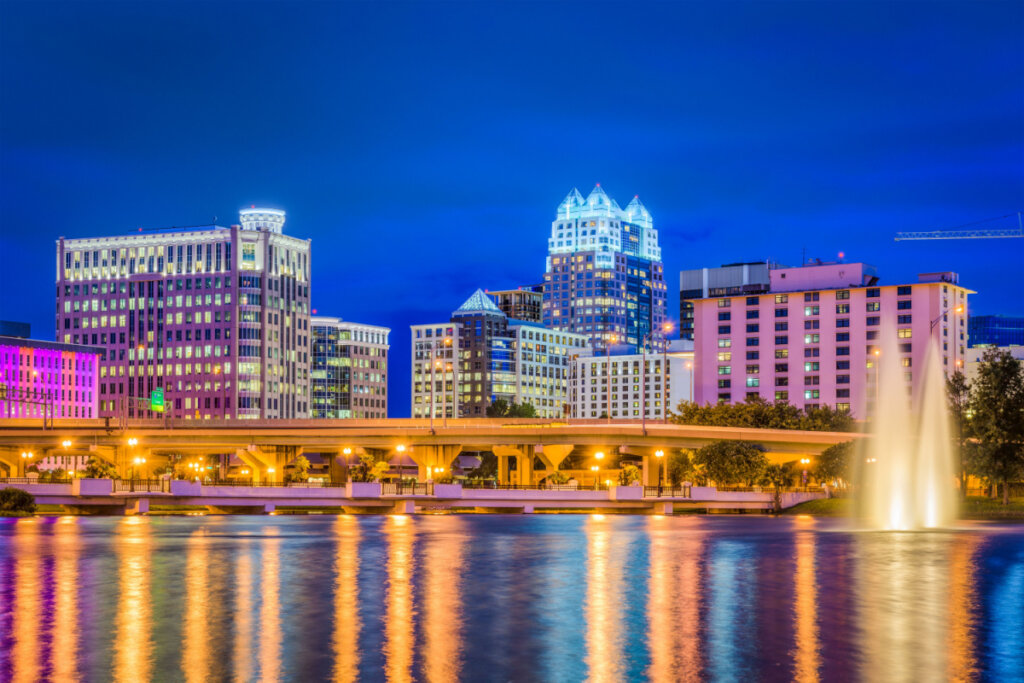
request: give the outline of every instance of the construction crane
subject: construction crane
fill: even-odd
[[[1008,238],[1024,238],[1024,220],[1022,220],[1022,212],[984,220],[960,226],[956,228],[944,230],[911,232],[896,232],[895,241],[921,240],[954,239]],[[985,228],[973,227],[1016,216],[1018,226],[1014,228]]]

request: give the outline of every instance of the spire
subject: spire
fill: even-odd
[[[560,217],[565,215],[570,211],[583,205],[585,200],[577,188],[573,188],[558,207],[557,212]]]
[[[474,313],[491,313],[505,315],[494,302],[482,289],[478,288],[452,315],[464,315]]]

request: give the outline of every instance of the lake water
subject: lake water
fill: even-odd
[[[234,680],[613,681],[636,680],[1024,680],[1024,526],[974,524],[949,532],[905,533],[849,532],[842,521],[802,517],[553,515],[469,516],[242,516],[0,519],[0,680]]]

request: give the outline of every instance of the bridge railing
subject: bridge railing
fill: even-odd
[[[430,482],[381,482],[381,495],[433,495],[433,490],[434,484]]]
[[[284,487],[291,488],[345,488],[345,482],[316,481],[294,482],[296,481],[284,482],[265,481],[259,482],[255,482],[251,480],[235,479],[224,479],[222,480],[204,480],[200,482],[205,486],[234,487],[275,487],[280,488]]]
[[[563,484],[548,484],[544,483],[532,484],[505,484],[497,483],[491,480],[467,479],[460,482],[464,489],[520,490],[578,491],[608,490],[608,486],[602,482],[596,487],[592,484],[583,485]]]
[[[170,493],[170,479],[117,479],[113,481],[113,492],[147,492]]]
[[[691,498],[691,486],[645,486],[643,493],[644,497],[674,497]]]
[[[28,477],[0,477],[0,484],[23,485],[48,484],[70,484],[72,480],[70,478],[62,479],[50,479],[42,480],[38,478]]]

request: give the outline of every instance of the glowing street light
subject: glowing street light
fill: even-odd
[[[593,465],[590,469],[594,474],[594,487],[596,491],[598,488],[598,476],[599,468],[597,465]]]
[[[806,486],[808,479],[808,473],[807,466],[810,462],[810,458],[801,458],[800,463],[803,465],[802,480],[803,485]]]
[[[658,487],[658,494],[660,497],[661,493],[664,467],[664,458],[665,452],[661,449],[657,449],[654,454],[658,461],[659,472]]]

